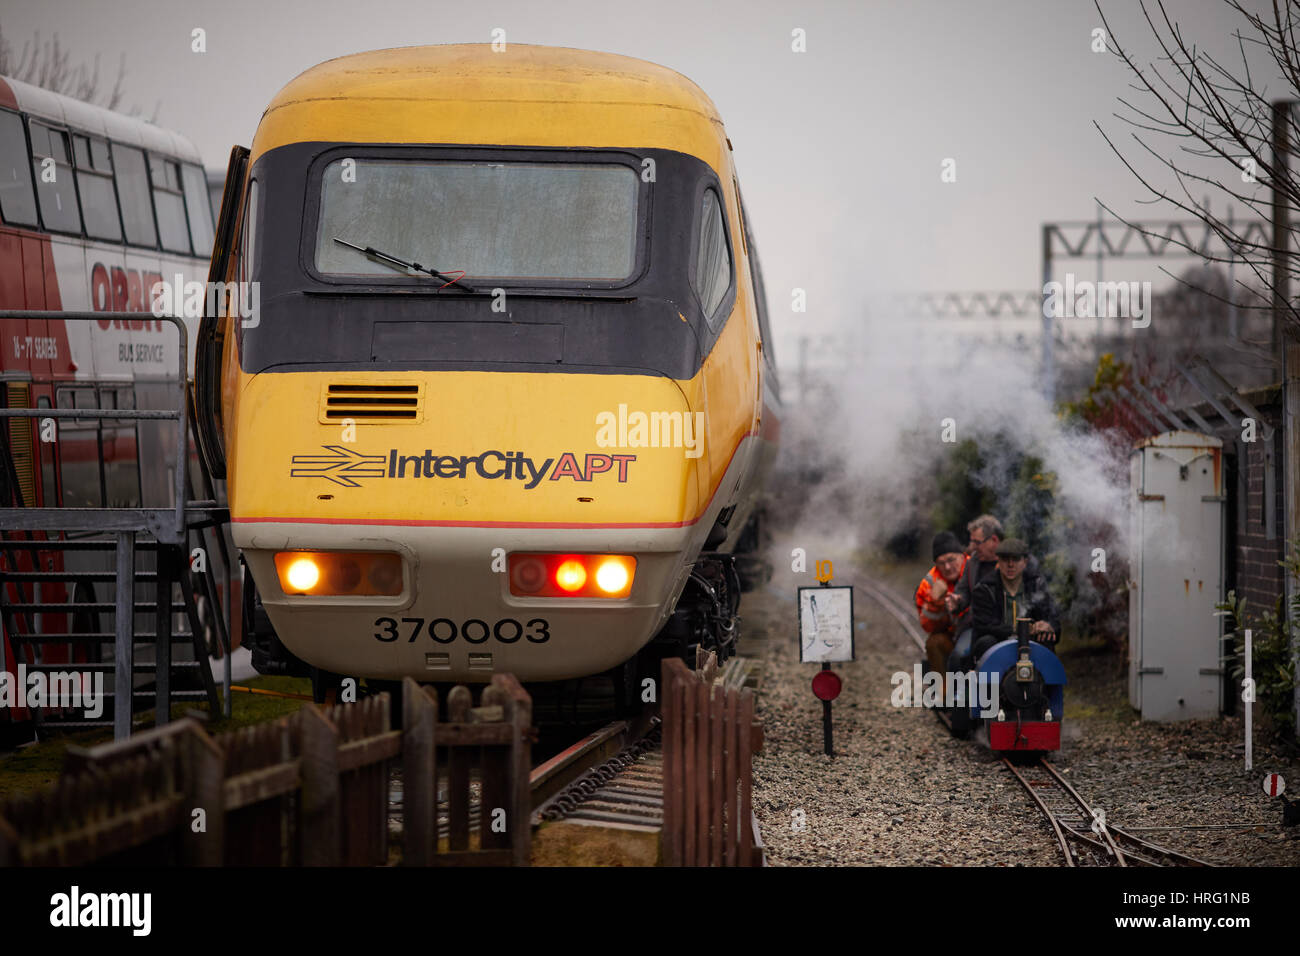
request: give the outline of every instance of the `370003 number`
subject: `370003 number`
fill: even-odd
[[[414,625],[407,642],[415,643],[423,630],[435,643],[450,644],[459,637],[472,644],[483,644],[491,637],[501,643],[513,644],[522,638],[533,643],[544,643],[549,640],[549,622],[544,619],[532,619],[522,624],[518,620],[509,618],[497,620],[493,626],[480,619],[469,619],[458,625],[448,618],[438,618],[427,621],[423,618],[402,617],[400,625]],[[399,619],[380,617],[373,623],[379,630],[374,635],[376,640],[387,643],[396,642],[400,638]]]

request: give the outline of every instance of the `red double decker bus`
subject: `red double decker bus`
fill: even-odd
[[[177,369],[176,332],[152,316],[150,290],[156,282],[205,281],[214,230],[207,182],[197,149],[182,136],[149,123],[0,76],[0,309],[42,311],[40,318],[0,320],[0,404],[10,408],[166,409],[174,407]],[[6,418],[0,427],[0,507],[152,507],[172,504],[173,422],[60,419],[56,435],[34,418]],[[92,643],[22,642],[22,636],[102,630],[93,623],[50,611],[5,616],[1,667],[15,675],[19,664],[31,666],[97,659],[101,649]],[[0,572],[11,572],[95,570],[95,554],[12,546],[29,535],[0,529]],[[7,578],[0,583],[7,603],[48,605],[94,602],[94,586],[64,580],[29,585]],[[140,312],[139,320],[61,321],[59,311]],[[19,708],[0,714],[0,723],[27,715]],[[196,319],[185,321],[192,344]]]

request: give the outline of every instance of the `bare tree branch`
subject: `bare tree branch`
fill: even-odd
[[[1283,272],[1292,290],[1300,290],[1300,257],[1291,251],[1300,232],[1300,125],[1295,108],[1286,112],[1284,122],[1289,145],[1282,155],[1273,155],[1273,101],[1300,102],[1300,57],[1296,44],[1300,5],[1273,0],[1271,18],[1247,9],[1240,0],[1223,0],[1244,22],[1233,33],[1241,60],[1240,67],[1230,67],[1186,37],[1183,27],[1170,16],[1163,0],[1139,0],[1139,5],[1159,54],[1144,65],[1118,40],[1099,2],[1094,0],[1113,51],[1135,82],[1129,84],[1152,103],[1148,106],[1120,97],[1126,112],[1115,117],[1131,126],[1133,142],[1172,178],[1176,191],[1159,186],[1128,159],[1099,123],[1094,124],[1111,149],[1147,192],[1145,203],[1166,203],[1203,222],[1230,252],[1227,256],[1196,248],[1176,237],[1157,236],[1102,205],[1116,218],[1145,235],[1169,241],[1209,262],[1240,262],[1249,269],[1269,297],[1256,310],[1269,311],[1278,292],[1273,242],[1252,241],[1236,224],[1211,211],[1210,193],[1218,195],[1230,209],[1234,200],[1265,220],[1272,220],[1274,199],[1291,213],[1287,248],[1282,251]],[[1276,66],[1280,95],[1274,94],[1253,67],[1251,51]],[[1281,304],[1284,328],[1293,335],[1300,334],[1300,302],[1293,295]],[[1193,195],[1192,188],[1209,188],[1203,200]]]
[[[71,65],[71,51],[63,47],[57,33],[43,44],[39,32],[24,42],[20,53],[15,54],[14,49],[0,27],[0,74],[87,102],[115,110],[121,107],[124,92],[123,86],[126,69],[126,56],[123,52],[119,59],[117,72],[110,89],[104,89],[100,79],[100,55],[96,55],[90,66],[83,64],[74,69]],[[155,120],[159,110],[157,106],[153,114]],[[132,111],[137,114],[141,111],[137,107]]]

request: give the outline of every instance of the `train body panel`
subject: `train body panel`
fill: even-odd
[[[394,679],[408,674],[423,680],[481,680],[495,670],[512,672],[529,681],[560,680],[604,671],[634,656],[663,625],[682,589],[705,532],[700,523],[677,528],[571,529],[333,525],[241,525],[245,556],[256,579],[276,581],[273,554],[295,548],[398,551],[403,557],[405,576],[402,593],[392,599],[313,597],[262,591],[267,612],[286,646],[302,659],[340,674]],[[504,546],[512,553],[614,553],[634,556],[638,565],[631,592],[626,599],[532,598],[510,594],[510,577],[493,553]]]

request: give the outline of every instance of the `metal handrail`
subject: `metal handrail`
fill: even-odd
[[[52,408],[0,409],[0,418],[34,418],[175,420],[177,424],[177,456],[174,482],[176,535],[184,537],[185,529],[185,478],[188,463],[188,331],[181,318],[168,315],[158,316],[151,313],[78,311],[0,310],[0,320],[93,321],[139,321],[145,316],[172,324],[177,328],[179,369],[177,380],[178,407],[174,410],[98,409],[58,409]],[[0,527],[8,515],[29,512],[33,509],[0,508]],[[121,509],[107,508],[95,510],[112,511],[139,511],[143,509]]]

